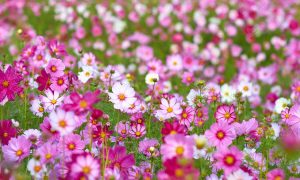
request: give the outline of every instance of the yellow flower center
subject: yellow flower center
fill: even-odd
[[[173,112],[173,108],[169,107],[167,109],[168,114],[169,113]]]
[[[64,84],[64,80],[62,79],[58,79],[57,84],[59,85],[63,85]]]
[[[182,146],[178,146],[176,149],[176,154],[180,156],[181,155],[184,153],[184,147]]]
[[[4,132],[3,135],[3,137],[8,137],[8,133],[6,132]]]
[[[244,86],[243,89],[244,91],[248,91],[249,89],[249,87],[248,86]]]
[[[50,66],[52,67],[50,68],[52,72],[56,72],[57,71],[57,67],[53,65],[54,66]]]
[[[91,170],[90,167],[86,166],[85,165],[82,169],[83,173],[85,174],[89,174]]]
[[[52,155],[49,153],[48,152],[45,156],[45,157],[47,160],[51,159]]]
[[[39,165],[35,166],[34,167],[34,171],[37,173],[42,169],[41,166],[37,166]]]
[[[134,134],[138,137],[141,136],[141,132],[139,131],[138,131]]]
[[[70,143],[68,146],[68,147],[70,150],[74,150],[75,148],[75,147],[74,143]]]
[[[217,138],[219,139],[223,139],[225,135],[224,132],[220,131],[218,131],[217,134]]]
[[[187,116],[187,113],[183,113],[182,116],[183,118],[187,118],[188,114]]]
[[[121,99],[121,101],[125,100],[125,95],[123,94],[119,94],[118,97],[120,101]]]
[[[7,88],[9,86],[9,82],[6,80],[2,82],[2,86],[5,88]]]
[[[51,104],[53,104],[53,105],[57,103],[57,100],[53,99],[52,101],[51,99]]]
[[[43,107],[39,107],[38,110],[40,112],[44,112],[44,108]]]
[[[231,155],[227,155],[225,158],[225,163],[228,165],[233,165],[235,161],[235,158]]]
[[[16,154],[17,156],[21,156],[23,153],[23,151],[22,150],[18,150],[17,152],[16,150]]]
[[[176,169],[175,172],[175,176],[178,177],[183,177],[184,175],[184,171],[181,169]]]
[[[59,126],[63,128],[65,128],[67,125],[65,120],[60,120],[59,122]]]
[[[79,103],[80,108],[86,108],[88,105],[87,101],[83,100],[82,99]]]
[[[224,115],[225,118],[228,119],[230,118],[230,113],[226,112]]]

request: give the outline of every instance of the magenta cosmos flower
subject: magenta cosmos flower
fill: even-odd
[[[1,120],[0,123],[0,140],[3,145],[7,145],[9,141],[12,137],[15,137],[17,133],[17,129],[14,127],[13,128],[12,121],[10,120]]]
[[[52,58],[49,62],[46,68],[45,67],[45,71],[51,75],[51,77],[60,77],[64,75],[64,71],[65,67],[64,63],[61,61],[63,60]]]
[[[218,121],[225,121],[229,123],[233,123],[231,122],[235,121],[236,117],[234,105],[220,105],[222,106],[218,106],[214,116],[217,120]]]
[[[14,68],[10,66],[9,66],[5,72],[3,72],[0,68],[0,102],[4,100],[7,96],[8,100],[13,100],[15,99],[15,95],[21,93],[23,89],[19,86],[20,81],[21,83],[22,77],[22,76],[16,72]]]
[[[9,142],[8,145],[4,145],[2,148],[3,156],[6,161],[17,162],[19,162],[28,156],[30,153],[31,142],[25,137],[24,136],[20,136],[16,138],[12,138]]]
[[[186,136],[179,134],[175,134],[173,135],[169,135],[165,137],[165,143],[161,146],[161,150],[162,158],[165,162],[166,159],[169,159],[175,157],[180,157],[191,158],[193,157],[193,153],[194,139],[191,137]]]
[[[237,147],[233,146],[229,148],[219,148],[218,151],[212,156],[218,161],[213,165],[217,168],[215,169],[223,169],[225,174],[227,175],[234,171],[238,170],[240,165],[242,164],[243,154]]]
[[[80,94],[76,92],[71,93],[70,96],[70,101],[68,104],[64,104],[63,108],[68,111],[75,111],[73,112],[77,115],[81,115],[92,109],[92,106],[100,100],[98,97],[100,93],[100,90],[96,90],[95,92],[88,92],[83,95]]]
[[[206,130],[205,135],[211,143],[213,145],[219,147],[226,147],[231,144],[234,139],[236,138],[236,134],[233,126],[229,125],[228,123],[224,121],[220,121],[220,122],[215,123],[211,126],[209,130]]]

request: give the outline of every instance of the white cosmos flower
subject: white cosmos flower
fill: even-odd
[[[252,90],[253,91],[252,87],[253,89],[252,83],[248,82],[241,82],[238,87],[238,89],[241,93],[242,91],[242,96],[244,97],[248,97],[252,95],[253,94]]]
[[[277,99],[275,103],[275,112],[279,114],[281,113],[281,111],[285,109],[286,107],[287,109],[288,104],[289,106],[291,102],[289,102],[291,101],[285,98],[281,97],[282,98]]]
[[[51,127],[54,129],[52,130],[56,130],[63,136],[72,133],[76,126],[76,118],[73,112],[71,111],[69,111],[67,112],[61,109],[57,109],[56,111],[52,111],[49,116]]]
[[[227,84],[225,84],[221,86],[221,96],[222,102],[226,102],[231,103],[233,100],[234,102],[235,97],[235,93],[236,93],[235,89],[234,89],[230,86]]]
[[[114,107],[115,109],[124,110],[130,107],[130,105],[134,103],[136,100],[135,96],[135,92],[133,88],[127,83],[123,83],[117,82],[112,87],[112,93],[108,93],[110,98],[110,100],[113,104],[114,102]]]
[[[49,112],[53,111],[54,110],[56,106],[60,105],[64,98],[64,96],[62,96],[60,97],[59,93],[56,91],[52,92],[51,90],[46,90],[45,93],[46,96],[42,96],[41,94],[40,99],[41,100],[45,109]]]
[[[146,84],[151,85],[152,85],[159,81],[159,75],[156,73],[148,73],[145,78]]]
[[[93,67],[89,66],[82,66],[83,71],[79,72],[78,77],[81,82],[86,83],[90,78],[94,78],[95,76],[95,71]]]
[[[43,179],[44,172],[45,174],[47,171],[45,164],[43,164],[39,161],[33,158],[28,161],[27,168],[31,175],[32,177],[33,175],[34,179]]]
[[[274,136],[271,138],[275,139],[279,137],[280,132],[280,128],[279,124],[275,123],[271,123],[271,126],[274,132]]]
[[[240,169],[236,171],[231,174],[227,177],[227,180],[252,180],[253,178],[253,177],[249,175],[249,174],[245,172]]]
[[[196,100],[199,95],[200,97],[200,91],[198,90],[191,89],[188,95],[187,96],[187,100],[189,105],[193,107],[195,107],[196,106],[195,101]]]

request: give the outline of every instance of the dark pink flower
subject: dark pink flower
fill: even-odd
[[[1,69],[0,72],[0,102],[4,100],[7,97],[11,101],[15,99],[15,95],[18,94],[19,94],[22,92],[23,88],[20,87],[19,84],[22,80],[23,79],[21,75],[17,73],[13,67],[9,66],[5,72],[4,73]]]

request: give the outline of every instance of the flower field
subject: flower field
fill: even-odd
[[[78,180],[197,180],[300,180],[300,17],[300,1],[295,0],[94,0],[81,1],[77,0],[8,0],[0,2],[0,180]]]

